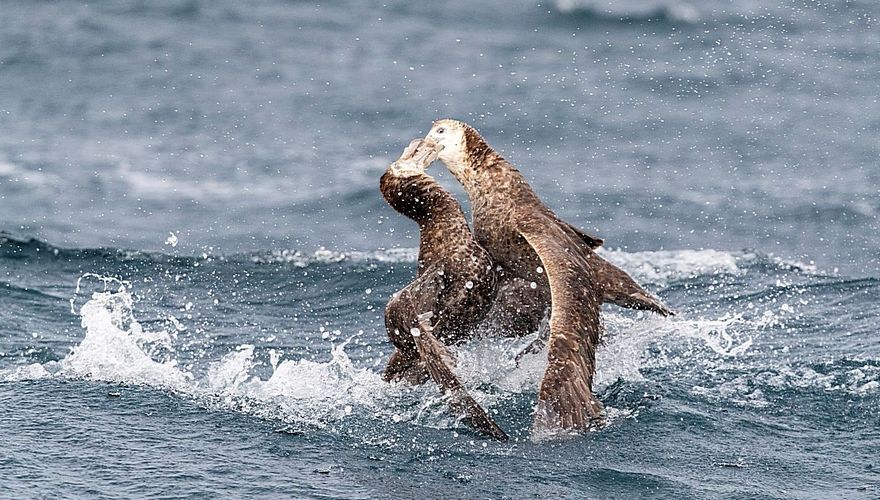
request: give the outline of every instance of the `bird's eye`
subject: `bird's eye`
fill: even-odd
[[[439,134],[443,134],[445,132],[445,128],[441,127],[437,129],[437,133]]]

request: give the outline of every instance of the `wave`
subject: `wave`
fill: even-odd
[[[632,22],[661,21],[690,24],[700,22],[702,18],[700,11],[689,3],[678,0],[634,0],[622,2],[616,2],[604,0],[556,0],[554,4],[558,12],[565,14],[576,14],[580,16],[599,20]]]
[[[460,424],[450,417],[440,393],[430,384],[420,387],[384,383],[378,372],[383,355],[355,363],[350,353],[353,348],[363,357],[363,341],[340,330],[333,341],[315,346],[328,360],[304,359],[278,348],[249,341],[229,346],[195,345],[181,340],[177,333],[185,329],[168,313],[169,327],[156,329],[137,319],[132,283],[89,274],[82,279],[97,279],[100,286],[76,312],[86,335],[60,360],[0,368],[0,382],[67,378],[128,384],[170,391],[210,409],[240,412],[281,423],[295,430],[317,429],[340,433],[357,421],[362,429],[375,429],[377,425],[402,425],[461,430]],[[729,312],[717,317],[679,317],[667,319],[627,312],[605,311],[606,341],[599,347],[595,388],[606,400],[612,424],[635,416],[642,403],[621,397],[620,385],[646,388],[639,392],[649,397],[653,386],[678,377],[689,381],[691,396],[743,405],[761,406],[774,404],[764,394],[770,386],[800,390],[817,386],[857,396],[876,394],[880,385],[880,362],[871,358],[829,369],[794,363],[780,363],[781,358],[759,359],[767,353],[755,346],[764,337],[785,330],[785,325],[800,313],[792,307],[748,302],[742,312]],[[456,370],[476,399],[493,413],[506,415],[522,433],[527,431],[538,384],[546,364],[546,351],[524,357],[518,367],[513,358],[535,335],[518,339],[482,338],[454,349],[460,362]],[[757,256],[752,253],[733,254],[711,251],[625,253],[605,250],[607,257],[630,265],[637,273],[657,281],[682,279],[689,276],[742,273]],[[411,253],[320,254],[292,259],[293,265],[312,265],[311,257],[316,262],[411,260],[415,257]],[[388,350],[382,337],[379,350],[368,342],[367,353]]]
[[[698,385],[693,386],[692,393],[716,401],[729,401],[738,405],[764,408],[773,405],[767,394],[771,392],[782,392],[793,389],[805,391],[816,391],[820,393],[841,393],[847,397],[863,397],[880,393],[880,362],[872,360],[859,363],[854,367],[845,359],[829,365],[817,366],[787,366],[767,368],[756,373],[732,374],[712,384]]]
[[[87,260],[109,260],[119,262],[141,261],[190,263],[197,259],[196,257],[182,257],[155,252],[107,247],[89,248],[68,248],[57,246],[36,238],[22,238],[6,232],[0,231],[0,260],[5,259],[13,260],[32,259]],[[205,259],[214,257],[205,254],[200,258]]]
[[[284,359],[282,351],[270,349],[258,356],[254,345],[245,343],[230,349],[225,355],[202,366],[194,366],[180,361],[189,353],[181,352],[187,346],[177,345],[175,336],[166,330],[148,330],[135,318],[131,284],[110,277],[86,276],[101,280],[105,289],[94,293],[78,312],[86,336],[61,361],[19,366],[0,370],[0,381],[8,382],[49,378],[71,378],[141,386],[164,390],[192,399],[205,407],[242,412],[298,426],[325,428],[356,413],[380,421],[405,422],[432,427],[456,425],[446,414],[445,406],[438,392],[429,387],[410,388],[400,384],[386,384],[377,371],[355,367],[345,350],[351,339],[330,347],[330,361],[322,362],[305,359]],[[265,363],[257,357],[268,357],[269,375],[261,378],[259,367]],[[489,393],[476,391],[474,396],[484,404],[490,403]]]
[[[631,25],[648,23],[681,26],[715,25],[720,26],[742,25],[794,32],[800,31],[806,26],[824,17],[812,15],[813,8],[794,9],[784,4],[767,3],[707,1],[700,2],[686,0],[553,0],[553,7],[561,16],[582,23]],[[833,3],[824,7],[835,9]]]
[[[32,169],[9,162],[0,160],[0,185],[4,177],[10,183],[19,183],[27,185],[32,188],[37,187],[56,187],[63,184],[62,180],[57,176],[53,174],[45,172],[40,169]]]
[[[174,292],[155,283],[168,273],[164,265],[206,268],[203,274],[172,272],[173,286],[195,302],[207,286],[213,299],[219,288],[244,285],[209,281],[216,274],[238,277],[258,271],[260,287],[277,274],[286,282],[290,274],[273,272],[272,266],[320,267],[328,272],[311,273],[302,286],[318,288],[334,273],[347,273],[347,269],[416,262],[418,250],[410,248],[360,252],[280,250],[236,254],[181,257],[162,253],[114,249],[64,249],[37,239],[24,239],[0,233],[0,259],[82,259],[79,269],[100,268],[100,262],[145,262],[163,265],[123,268],[130,282],[89,274],[83,279],[96,280],[100,289],[84,298],[78,285],[71,304],[86,334],[69,353],[37,359],[25,354],[4,354],[0,382],[68,378],[144,386],[173,392],[210,408],[243,412],[298,428],[318,428],[336,432],[349,427],[353,418],[365,427],[389,424],[459,430],[460,425],[450,417],[439,392],[430,385],[415,388],[383,382],[378,373],[388,347],[381,330],[371,339],[341,323],[321,323],[334,334],[304,350],[317,357],[304,358],[301,350],[284,350],[268,336],[249,339],[227,332],[212,334],[210,317],[193,322],[189,303],[164,299]],[[680,250],[633,252],[600,248],[600,253],[664,295],[685,290],[715,290],[718,284],[733,283],[732,292],[707,304],[697,297],[672,320],[608,307],[603,314],[607,334],[598,354],[596,388],[604,397],[613,420],[630,418],[641,403],[619,394],[651,394],[655,385],[687,380],[687,394],[702,400],[756,406],[775,404],[766,394],[781,388],[804,392],[807,388],[797,382],[805,377],[832,391],[858,397],[879,393],[880,373],[870,351],[862,364],[820,367],[808,358],[787,355],[788,344],[767,347],[801,329],[806,317],[821,317],[824,296],[840,300],[861,300],[879,281],[824,276],[814,265],[754,251]],[[546,362],[546,352],[526,356],[518,367],[513,358],[534,336],[517,339],[482,338],[455,349],[460,362],[457,372],[482,405],[512,421],[521,432],[527,432],[530,412]],[[331,294],[353,292],[345,301],[363,301],[362,290],[378,283],[348,280]],[[150,321],[136,318],[138,303],[150,304]],[[288,329],[296,324],[272,324],[265,327]],[[868,328],[855,319],[849,324],[852,329]],[[177,285],[180,275],[193,283]],[[217,310],[217,314],[233,314],[234,309]],[[326,296],[319,293],[312,298],[320,303]],[[201,311],[202,316],[210,316],[214,308]],[[27,290],[12,282],[11,290]],[[259,289],[245,288],[252,297]]]
[[[417,261],[418,255],[418,248],[404,248],[381,250],[366,252],[356,251],[344,252],[329,250],[322,248],[311,253],[298,250],[275,250],[267,252],[260,252],[249,254],[248,258],[253,262],[259,264],[291,264],[297,267],[307,267],[314,264],[327,264],[343,262],[404,263],[413,263]]]
[[[228,262],[270,265],[280,264],[303,268],[315,265],[358,264],[415,263],[418,257],[418,248],[398,248],[367,251],[341,251],[322,248],[312,251],[293,249],[280,249],[227,255],[203,253],[195,256],[174,255],[160,252],[115,248],[63,248],[35,238],[21,238],[7,232],[0,232],[0,259],[28,259],[55,258],[67,260],[110,260],[118,262],[148,262],[187,266],[213,262]],[[734,252],[708,249],[630,252],[614,249],[599,248],[599,254],[630,272],[638,279],[660,284],[675,280],[693,278],[701,275],[738,274],[753,266],[763,266],[782,271],[791,271],[811,274],[819,272],[814,265],[753,251]]]

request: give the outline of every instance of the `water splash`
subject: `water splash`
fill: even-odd
[[[386,384],[378,373],[355,367],[345,351],[348,341],[331,347],[331,360],[327,362],[304,360],[281,360],[282,353],[273,350],[270,354],[272,373],[265,381],[257,375],[256,346],[249,344],[239,345],[216,361],[209,364],[202,375],[186,370],[178,364],[174,336],[163,330],[153,331],[144,328],[133,314],[133,298],[129,283],[115,278],[89,274],[77,281],[77,297],[83,287],[83,279],[96,279],[104,288],[94,293],[77,312],[86,333],[82,341],[72,349],[71,353],[50,370],[34,365],[4,374],[4,380],[52,376],[97,380],[165,389],[194,399],[207,407],[244,412],[260,417],[321,428],[355,413],[400,421],[411,421],[430,426],[449,425],[445,420],[435,421],[428,417],[440,412],[426,410],[441,406],[432,387],[408,389],[396,384]],[[170,352],[166,360],[159,359],[158,352]],[[401,398],[409,406],[408,410],[399,405]],[[74,308],[76,295],[70,302]]]
[[[129,289],[130,284],[115,278],[86,274],[77,281],[77,295],[81,289],[83,279],[94,278],[103,283],[105,290],[93,293],[90,299],[80,309],[81,324],[86,331],[86,336],[60,364],[60,374],[69,376],[123,383],[136,383],[157,387],[178,388],[192,379],[191,375],[180,370],[175,359],[162,362],[154,360],[149,351],[153,348],[170,346],[172,340],[167,333],[160,331],[146,331],[135,318],[133,312],[133,299]],[[111,285],[117,286],[115,290],[106,290]],[[71,307],[74,307],[75,296],[71,301]]]
[[[236,411],[297,425],[338,430],[348,418],[445,428],[457,427],[437,389],[431,384],[415,388],[400,384],[386,384],[373,369],[357,367],[346,351],[349,343],[330,344],[330,360],[286,359],[283,350],[265,349],[251,343],[226,348],[223,355],[192,352],[193,345],[178,341],[177,333],[187,329],[172,316],[159,313],[165,327],[146,328],[135,316],[132,282],[88,273],[79,279],[69,307],[79,316],[86,335],[61,362],[22,366],[0,371],[0,380],[25,380],[58,376],[130,384],[166,389],[195,400],[206,407]],[[760,311],[761,303],[745,302],[742,312],[732,311],[718,318],[679,316],[667,319],[611,309],[603,314],[607,333],[598,353],[595,389],[599,394],[621,381],[627,384],[651,384],[673,372],[687,372],[695,378],[695,395],[702,389],[720,398],[761,403],[760,387],[730,381],[724,370],[744,367],[751,372],[756,342],[767,331],[778,327],[798,313],[788,305]],[[456,371],[480,404],[491,410],[504,407],[509,401],[533,398],[546,365],[546,351],[523,357],[518,367],[514,357],[534,336],[518,339],[483,338],[454,348],[459,361]],[[733,274],[750,272],[744,264],[758,256],[711,251],[642,252],[633,254],[604,250],[605,256],[635,270],[634,274],[660,281],[718,273]],[[415,260],[415,251],[405,251],[344,254],[325,251],[291,260],[295,265],[352,260]],[[835,385],[858,394],[876,392],[880,375],[870,362],[863,367],[853,368]],[[610,408],[608,413],[625,420],[632,412],[632,407]],[[97,283],[99,289],[84,299],[86,283]],[[782,377],[783,384],[796,385],[796,377]],[[529,418],[522,414],[522,425],[527,427]]]

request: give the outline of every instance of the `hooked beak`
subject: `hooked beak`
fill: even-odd
[[[444,147],[430,139],[415,139],[411,141],[397,161],[416,165],[421,168],[426,168],[438,158],[439,153]]]
[[[422,140],[422,144],[419,149],[424,149],[424,153],[421,159],[426,168],[432,163],[438,159],[440,153],[444,148],[444,146],[436,142],[433,139],[427,138]]]
[[[421,174],[425,174],[425,170],[437,159],[442,146],[431,140],[423,139],[415,139],[409,143],[399,158],[391,164],[387,172],[396,177],[407,177]]]

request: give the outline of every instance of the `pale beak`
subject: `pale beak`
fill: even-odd
[[[413,168],[425,169],[438,158],[439,153],[444,147],[429,139],[414,139],[409,144],[395,163],[399,165],[407,165]]]
[[[419,147],[425,141],[422,139],[413,139],[405,149],[397,161],[407,161],[412,159],[416,153]]]
[[[438,159],[439,154],[444,148],[444,146],[429,138],[423,139],[423,144],[419,148],[420,150],[424,149],[424,155],[420,158],[420,163],[424,164],[426,167]]]

